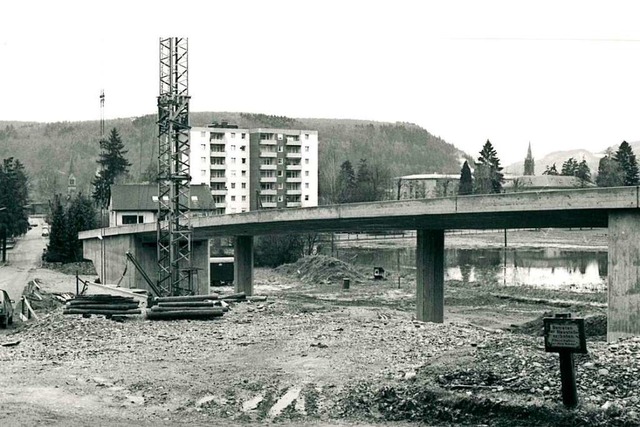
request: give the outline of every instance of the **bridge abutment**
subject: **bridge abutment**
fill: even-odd
[[[248,296],[253,295],[253,236],[235,236],[234,253],[234,286],[236,292],[243,292]]]
[[[608,258],[608,304],[607,337],[608,341],[613,341],[621,337],[634,336],[640,335],[640,212],[636,210],[621,210],[609,212],[608,233],[609,237]]]
[[[421,321],[437,323],[443,323],[444,319],[444,230],[417,230],[417,238],[416,261],[417,272],[416,281],[416,295],[417,299],[416,310],[416,318]]]

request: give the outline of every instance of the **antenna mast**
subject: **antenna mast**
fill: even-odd
[[[189,119],[188,71],[188,38],[160,38],[159,67],[158,126],[158,195],[157,260],[159,268],[158,286],[165,295],[187,295],[195,293],[192,278],[191,252],[192,246],[192,230],[190,224],[190,179],[189,156],[190,152],[189,135],[190,128]]]

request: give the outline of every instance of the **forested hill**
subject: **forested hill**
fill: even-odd
[[[302,118],[298,119],[269,115],[223,112],[191,113],[191,126],[205,126],[213,122],[225,121],[243,127],[270,127],[317,130],[319,134],[320,170],[327,162],[340,163],[348,159],[355,165],[361,159],[366,159],[369,164],[381,163],[388,166],[392,175],[399,175],[419,173],[460,173],[460,159],[469,157],[453,146],[416,125],[407,123],[389,123],[359,120]],[[96,161],[99,151],[100,126],[98,121],[45,123],[25,122],[0,122],[0,159],[12,156],[21,160],[30,176],[33,200],[48,200],[55,192],[65,192],[67,179],[71,166],[78,181],[78,189],[89,194],[91,180],[96,171]],[[127,157],[132,164],[130,181],[136,181],[147,168],[156,164],[156,115],[149,115],[136,118],[108,120],[105,125],[106,133],[115,126],[128,150]]]

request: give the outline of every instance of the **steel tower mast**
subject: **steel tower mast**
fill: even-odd
[[[189,135],[190,128],[189,119],[188,71],[188,38],[160,38],[160,48],[159,55],[160,63],[159,74],[160,80],[158,102],[158,211],[157,238],[158,286],[165,295],[188,295],[194,293],[191,263],[192,231],[190,224],[190,179],[189,156],[190,152]]]

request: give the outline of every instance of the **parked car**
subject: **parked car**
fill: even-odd
[[[10,299],[8,293],[4,290],[0,290],[0,327],[5,329],[8,325],[13,323],[13,319],[14,311],[13,305],[14,301]]]

